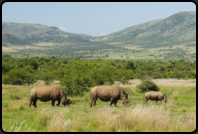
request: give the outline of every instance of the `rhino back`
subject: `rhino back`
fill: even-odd
[[[102,85],[104,86],[99,86],[95,87],[92,89],[92,93],[96,95],[96,97],[102,100],[103,101],[110,101],[111,97],[117,98],[121,97],[119,95],[119,88],[118,88],[115,86],[106,86]]]
[[[48,101],[52,99],[52,98],[56,98],[60,99],[60,91],[61,91],[59,87],[53,86],[44,86],[42,87],[37,87],[36,90],[36,94],[38,99],[42,101]]]
[[[161,99],[163,97],[164,93],[159,91],[149,91],[151,92],[147,92],[145,95],[145,97],[146,97],[152,100]]]

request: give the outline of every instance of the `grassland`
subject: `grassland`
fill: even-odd
[[[20,86],[16,85],[2,85],[2,129],[6,132],[78,132],[101,132],[105,131],[116,132],[123,131],[140,132],[193,132],[196,128],[196,79],[190,80],[162,79],[153,80],[167,96],[169,103],[159,102],[157,103],[150,101],[145,105],[143,105],[143,93],[138,93],[136,86],[142,81],[138,80],[130,80],[127,85],[123,85],[116,81],[114,85],[118,85],[124,88],[126,92],[130,92],[129,96],[129,100],[137,103],[128,107],[124,107],[121,101],[118,101],[117,107],[109,107],[109,102],[103,102],[98,99],[96,103],[96,107],[89,108],[89,99],[90,101],[89,93],[85,93],[84,96],[68,96],[67,98],[75,100],[69,107],[63,107],[63,104],[59,107],[52,107],[50,102],[45,102],[37,101],[38,108],[29,108],[28,105],[29,91],[34,87],[44,85],[44,82],[40,81],[30,86],[24,85]],[[58,82],[54,82],[50,84],[60,86]]]

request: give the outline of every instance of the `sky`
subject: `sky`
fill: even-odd
[[[125,29],[125,28],[140,24],[154,20],[168,17],[176,13],[184,11],[196,11],[196,7],[195,3],[191,2],[6,2],[2,4],[2,22],[26,23],[35,24],[39,24],[49,26],[54,26],[66,32],[73,33],[87,34],[93,36],[98,36],[105,35]]]

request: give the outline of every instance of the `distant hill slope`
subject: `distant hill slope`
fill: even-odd
[[[38,37],[55,36],[67,37],[70,36],[79,36],[83,38],[91,38],[93,37],[88,35],[82,34],[74,34],[66,32],[65,32],[61,30],[56,27],[51,27],[43,25],[37,24],[19,23],[6,22],[2,22],[2,34],[10,34],[16,37],[16,38],[23,39],[34,37]]]
[[[2,54],[5,53],[10,54],[14,57],[21,57],[28,56],[26,57],[37,56],[50,56],[67,57],[96,58],[105,58],[114,59],[118,58],[145,59],[179,59],[183,58],[190,59],[196,59],[196,12],[180,12],[169,17],[152,21],[145,23],[129,27],[120,31],[112,33],[108,35],[104,36],[95,37],[84,34],[76,34],[65,32],[61,30],[56,27],[51,27],[38,24],[16,23],[2,22]]]
[[[169,17],[164,19],[160,19],[152,21],[138,25],[133,26],[125,29],[105,36],[100,37],[99,36],[97,40],[101,40],[109,43],[113,43],[117,42],[118,45],[129,45],[127,44],[133,45],[137,45],[148,48],[159,47],[175,45],[186,44],[196,45],[196,13],[195,11],[189,12],[191,11],[187,12],[180,12],[173,15]]]

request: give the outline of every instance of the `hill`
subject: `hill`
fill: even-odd
[[[96,37],[84,34],[76,34],[65,32],[60,30],[56,27],[51,27],[38,24],[16,23],[6,22],[2,22],[2,54],[5,53],[9,54],[14,57],[35,56],[46,56],[69,57],[94,58],[117,59],[167,59],[165,60],[172,59],[170,60],[183,58],[185,59],[196,60],[196,12],[192,11],[193,12],[181,12],[174,14],[169,17],[155,20],[141,24],[132,26],[117,32],[112,33],[108,35]]]
[[[51,27],[43,25],[37,24],[19,23],[6,22],[2,22],[2,34],[6,34],[7,33],[12,35],[16,37],[16,38],[23,39],[34,37],[38,37],[55,36],[67,37],[70,36],[79,36],[83,38],[91,38],[93,37],[85,34],[74,34],[66,32],[65,32],[61,30],[56,27],[52,26]]]
[[[190,12],[180,12],[173,15],[169,17],[164,19],[160,19],[141,24],[130,27],[122,30],[102,37],[98,37],[97,41],[98,40],[101,40],[112,44],[123,45],[129,45],[140,46],[146,48],[155,48],[169,46],[186,44],[187,45],[196,46],[196,13],[197,12],[194,11]]]

